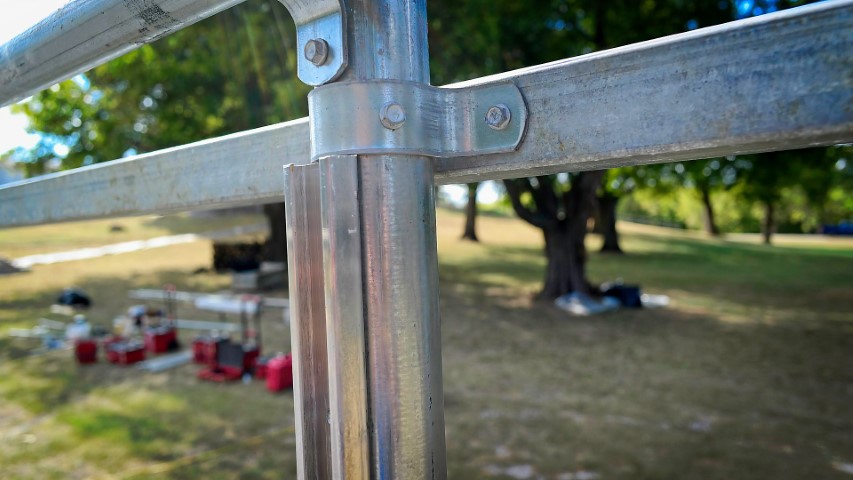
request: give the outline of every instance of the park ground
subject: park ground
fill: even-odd
[[[482,217],[479,225],[480,245],[460,241],[462,216],[441,210],[438,223],[448,473],[451,479],[545,478],[562,480],[625,479],[853,479],[853,242],[788,238],[770,248],[743,239],[719,240],[657,228],[622,224],[624,256],[590,254],[590,276],[595,282],[621,278],[672,300],[668,309],[626,310],[594,317],[570,317],[549,305],[532,301],[544,267],[539,233],[513,218]],[[0,478],[295,478],[292,394],[271,395],[258,383],[225,385],[199,382],[191,365],[157,374],[105,365],[78,367],[67,350],[32,356],[33,343],[5,337],[9,328],[33,326],[64,286],[77,285],[92,295],[95,304],[88,317],[95,323],[107,324],[130,304],[126,291],[172,283],[185,290],[216,291],[228,287],[229,277],[202,270],[211,264],[209,240],[88,260],[33,267],[32,272],[0,276]],[[10,257],[259,222],[260,218],[247,215],[235,219],[135,218],[0,231],[0,256]],[[264,325],[267,350],[289,350],[288,330],[280,316],[267,315]],[[184,309],[180,317],[204,317],[200,312]],[[114,222],[125,226],[124,232],[108,232]],[[590,235],[591,249],[601,240]]]

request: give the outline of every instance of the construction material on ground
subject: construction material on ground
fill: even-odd
[[[10,328],[7,333],[8,337],[25,338],[41,338],[50,332],[47,328],[41,326],[37,326],[30,329],[22,328]]]
[[[615,310],[620,307],[620,301],[612,297],[602,297],[599,299],[594,298],[586,294],[577,292],[572,292],[556,299],[554,303],[558,308],[574,315],[585,316],[597,314]]]
[[[58,330],[64,330],[66,327],[66,323],[42,317],[39,320],[39,326],[49,329]]]
[[[233,295],[229,293],[212,294],[178,291],[174,291],[173,296],[175,301],[187,303],[195,303],[196,299],[204,297],[211,297],[227,299],[238,299],[243,295]],[[164,298],[163,290],[159,289],[136,289],[128,292],[130,298],[146,300],[160,300]],[[289,308],[289,300],[285,298],[264,297],[262,308],[281,308],[285,309]]]
[[[668,306],[670,302],[670,298],[666,295],[646,294],[642,294],[641,297],[642,306],[645,308],[659,308],[663,307]]]
[[[155,358],[142,361],[137,364],[137,368],[151,372],[158,372],[163,371],[189,363],[193,357],[193,353],[190,351],[183,351],[176,353],[162,356]]]
[[[236,291],[245,291],[266,290],[286,285],[287,273],[286,263],[280,262],[261,262],[259,268],[252,270],[236,271],[232,273],[232,289]]]
[[[239,325],[227,322],[203,321],[198,320],[176,319],[174,323],[178,329],[208,331],[231,332],[235,332],[239,331]]]

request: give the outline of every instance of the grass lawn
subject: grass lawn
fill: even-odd
[[[597,281],[619,278],[641,284],[647,292],[669,294],[673,304],[662,310],[623,311],[592,318],[569,317],[550,306],[531,301],[542,277],[541,236],[515,219],[483,217],[478,227],[482,245],[458,241],[463,217],[441,210],[438,219],[448,472],[452,479],[544,478],[549,479],[852,479],[853,454],[853,245],[834,242],[770,247],[708,239],[627,224],[622,225],[624,256],[590,254],[590,277]],[[33,325],[63,286],[75,284],[93,295],[92,321],[105,324],[128,306],[127,289],[174,283],[183,289],[213,291],[228,287],[227,276],[190,273],[210,263],[210,242],[199,242],[90,260],[34,267],[32,272],[0,277],[0,478],[294,478],[295,472],[292,395],[269,395],[259,383],[223,385],[195,381],[193,365],[154,375],[100,364],[90,367],[77,367],[66,350],[32,357],[27,341],[5,338],[7,328]],[[288,331],[281,319],[268,314],[264,325],[267,350],[289,350]],[[30,228],[0,231],[0,246],[8,233],[28,238]],[[185,308],[181,317],[203,316]],[[591,249],[601,240],[590,237]]]

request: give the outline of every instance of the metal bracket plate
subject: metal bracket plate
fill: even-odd
[[[314,89],[308,96],[312,159],[337,154],[397,154],[439,157],[454,157],[513,151],[517,149],[524,136],[527,122],[527,110],[521,91],[510,81],[483,86],[456,88],[439,88],[417,83],[385,80],[331,84]],[[321,126],[313,118],[323,118]]]
[[[346,30],[346,17],[343,13],[343,6],[341,0],[279,0],[288,10],[293,18],[297,28],[297,44],[298,52],[297,76],[303,82],[312,86],[322,85],[338,78],[347,65]]]

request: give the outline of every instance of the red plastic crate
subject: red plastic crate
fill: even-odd
[[[271,392],[277,392],[293,387],[293,375],[292,358],[291,354],[286,354],[269,360],[267,365],[266,380],[266,387]]]

